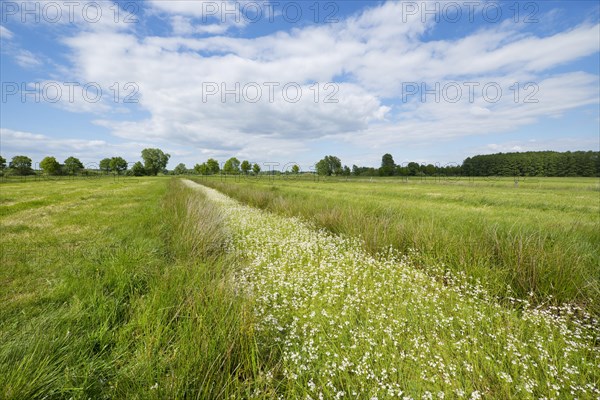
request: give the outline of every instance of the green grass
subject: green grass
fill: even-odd
[[[488,399],[593,398],[600,394],[598,367],[599,360],[597,321],[575,315],[582,310],[568,306],[552,309],[519,302],[519,307],[505,307],[479,285],[450,272],[438,270],[440,279],[434,279],[415,266],[411,259],[390,251],[373,256],[364,251],[361,240],[345,235],[335,235],[294,218],[284,217],[245,206],[211,189],[202,189],[210,199],[224,210],[231,235],[231,249],[244,257],[234,282],[252,303],[256,320],[257,344],[263,351],[276,347],[280,355],[280,363],[265,366],[267,383],[283,398],[370,399],[404,398],[413,399],[451,398]]]
[[[572,264],[567,248],[581,241],[580,251],[597,258],[585,245],[597,245],[596,219],[598,191],[597,180],[550,180],[521,183],[517,190],[511,182],[401,183],[395,180],[218,182],[214,179],[207,182],[263,208],[313,221],[309,223],[241,205],[215,192],[166,178],[89,179],[0,183],[1,268],[0,273],[0,399],[305,398],[333,397],[385,399],[400,392],[414,399],[431,396],[513,399],[556,398],[592,398],[599,395],[597,321],[580,315],[580,308],[550,308],[543,292],[537,291],[539,308],[518,300],[508,308],[496,295],[457,273],[466,264],[456,264],[452,273],[440,265],[436,255],[451,263],[460,243],[471,246],[465,253],[490,249],[476,243],[477,235],[493,231],[501,250],[508,253],[506,237],[526,230],[545,246],[550,234]],[[506,285],[512,267],[492,264],[503,258],[494,258],[468,271],[493,289],[493,282]],[[399,235],[399,226],[414,233],[407,243],[397,242],[397,249],[419,248],[422,254],[403,257],[394,252],[377,253]],[[554,277],[561,285],[590,264],[572,265],[570,274]],[[532,252],[534,240],[522,243],[521,254]],[[545,260],[559,253],[548,252],[537,259]],[[570,237],[559,236],[570,223]],[[574,296],[579,304],[596,304]]]
[[[556,304],[574,302],[595,313],[600,313],[600,181],[596,178],[527,178],[516,186],[513,179],[455,179],[443,180],[411,178],[407,183],[400,179],[326,179],[273,177],[258,178],[208,177],[196,179],[250,205],[289,216],[299,216],[333,232],[363,238],[366,249],[372,254],[391,245],[402,252],[417,249],[423,267],[442,264],[456,273],[462,271],[484,283],[487,289],[497,296],[527,298],[538,304]]]
[[[167,179],[127,179],[116,182],[112,179],[14,183],[1,185],[2,267],[0,273],[0,399],[65,398],[219,398],[244,396],[253,377],[256,357],[250,328],[252,321],[245,302],[239,300],[229,284],[232,263],[223,252],[224,239],[220,213],[200,196]]]

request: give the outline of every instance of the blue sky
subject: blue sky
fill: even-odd
[[[368,2],[358,1],[323,2],[162,0],[158,1],[2,2],[0,25],[2,98],[0,154],[8,159],[17,154],[29,155],[36,163],[49,154],[61,160],[73,155],[90,165],[106,157],[121,156],[130,162],[138,161],[143,147],[159,147],[172,155],[170,168],[183,161],[189,168],[211,157],[223,161],[232,156],[256,162],[300,163],[304,170],[328,153],[339,156],[345,165],[379,165],[383,153],[391,153],[397,162],[456,163],[473,154],[535,150],[600,150],[599,52],[600,48],[599,4],[594,1],[553,2],[423,1]]]

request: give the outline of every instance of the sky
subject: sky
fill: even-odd
[[[384,153],[392,154],[397,165],[411,161],[444,165],[459,163],[468,156],[501,152],[550,150],[554,151],[600,150],[600,7],[598,1],[336,1],[160,0],[138,1],[1,1],[0,6],[0,70],[2,87],[0,117],[0,154],[7,159],[23,154],[38,163],[46,156],[55,156],[60,162],[73,155],[90,167],[106,157],[122,156],[131,164],[141,159],[142,148],[159,148],[171,155],[169,169],[182,162],[189,168],[212,157],[222,162],[233,156],[261,164],[276,163],[282,168],[296,162],[306,171],[325,155],[337,155],[345,165],[379,166]]]

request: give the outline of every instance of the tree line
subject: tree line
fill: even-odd
[[[52,176],[87,174],[94,172],[99,172],[107,174],[112,173],[118,175],[142,176],[146,175],[155,176],[161,173],[167,175],[181,175],[188,174],[213,175],[221,173],[231,175],[243,174],[247,175],[252,174],[257,175],[262,172],[259,163],[251,163],[246,160],[240,162],[236,157],[231,157],[222,166],[216,159],[210,158],[204,163],[195,165],[193,169],[189,169],[182,163],[178,164],[172,171],[166,169],[170,156],[159,149],[149,148],[142,151],[141,156],[143,163],[139,161],[131,165],[122,157],[103,158],[94,168],[85,168],[83,164],[78,158],[72,157],[67,158],[61,165],[54,156],[47,156],[40,162],[39,167],[44,174]],[[19,176],[36,175],[31,158],[22,155],[18,155],[13,157],[7,166],[5,157],[0,156],[0,176],[19,175]],[[299,165],[293,165],[291,169],[292,173],[300,173]]]
[[[353,165],[352,168],[342,164],[341,160],[335,156],[326,156],[315,165],[316,174],[324,176],[364,176],[368,177],[383,176],[411,176],[460,175],[461,167],[457,165],[437,166],[430,164],[421,164],[414,162],[410,162],[400,165],[396,164],[391,154],[387,153],[382,156],[381,166],[378,168]]]
[[[556,176],[589,177],[600,176],[600,152],[588,151],[565,152],[543,151],[540,152],[502,153],[486,155],[479,155],[465,159],[461,165],[449,165],[443,166],[410,162],[400,165],[396,164],[391,153],[383,154],[380,168],[368,167],[359,167],[353,164],[352,169],[346,166],[342,166],[341,160],[334,156],[326,156],[315,165],[317,174],[325,176],[465,176],[536,176],[545,177]]]
[[[339,157],[329,155],[318,161],[310,172],[325,176],[481,176],[575,176],[587,177],[600,176],[600,152],[587,151],[565,152],[544,151],[539,152],[505,153],[478,155],[465,159],[461,165],[449,165],[443,166],[410,162],[399,165],[395,163],[393,156],[388,153],[383,155],[380,167],[364,167],[343,165]],[[187,174],[210,175],[222,174],[231,175],[261,175],[261,166],[257,163],[252,163],[246,160],[241,161],[235,157],[231,157],[222,165],[213,157],[189,170],[182,162],[171,171],[165,169],[171,156],[156,148],[143,149],[141,156],[143,162],[138,161],[131,165],[121,157],[104,158],[98,163],[98,168],[86,169],[79,159],[69,156],[61,165],[55,157],[49,156],[44,158],[39,165],[44,174],[51,175],[67,175],[88,174],[96,172],[135,176],[164,174],[181,175]],[[0,156],[0,175],[32,175],[37,174],[32,166],[32,160],[28,156],[19,155],[13,157],[7,167],[6,159]],[[291,163],[291,168],[283,173],[290,174],[301,174],[300,166]]]
[[[600,152],[587,151],[565,152],[544,151],[538,152],[504,153],[485,155],[478,155],[467,159],[463,162],[462,169],[463,174],[470,176],[491,176],[495,175],[504,176],[574,176],[589,177],[600,176]]]
[[[258,175],[261,171],[260,165],[256,163],[253,164],[246,160],[241,161],[235,157],[230,157],[224,164],[222,169],[217,159],[210,158],[204,163],[195,165],[193,171],[187,171],[203,175],[213,175],[221,173],[229,175],[235,175],[242,174],[246,175],[253,174]],[[186,169],[184,164],[179,164],[174,172],[178,174]],[[178,171],[176,169],[180,167]]]
[[[40,162],[39,167],[44,174],[52,176],[72,176],[80,174],[88,175],[99,172],[104,173],[113,173],[117,175],[127,174],[131,176],[156,175],[159,173],[165,172],[170,156],[159,149],[153,148],[143,149],[141,155],[144,163],[139,161],[135,163],[129,169],[129,164],[124,158],[120,157],[105,158],[100,161],[96,168],[86,168],[78,158],[74,157],[69,157],[61,164],[54,156],[47,156]],[[7,166],[7,161],[4,157],[0,156],[0,176],[7,176],[14,175],[21,176],[36,175],[31,158],[23,155],[18,155],[13,157]]]

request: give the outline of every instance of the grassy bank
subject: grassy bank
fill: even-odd
[[[414,179],[407,182],[397,179],[286,179],[205,177],[197,180],[250,205],[289,216],[294,215],[310,220],[334,233],[342,233],[363,238],[366,249],[372,254],[391,245],[404,253],[416,248],[423,266],[442,264],[455,272],[463,271],[474,279],[480,279],[492,294],[505,298],[514,297],[525,298],[537,304],[556,304],[573,301],[596,313],[600,311],[600,226],[599,181],[593,178],[555,179],[534,178],[519,182],[517,187],[512,179],[447,180],[443,181]]]
[[[3,184],[0,193],[2,267],[0,273],[0,399],[65,398],[218,398],[247,396],[258,367],[251,327],[253,323],[246,304],[233,293],[230,283],[231,263],[223,252],[225,238],[220,213],[199,195],[169,179],[89,180]]]

